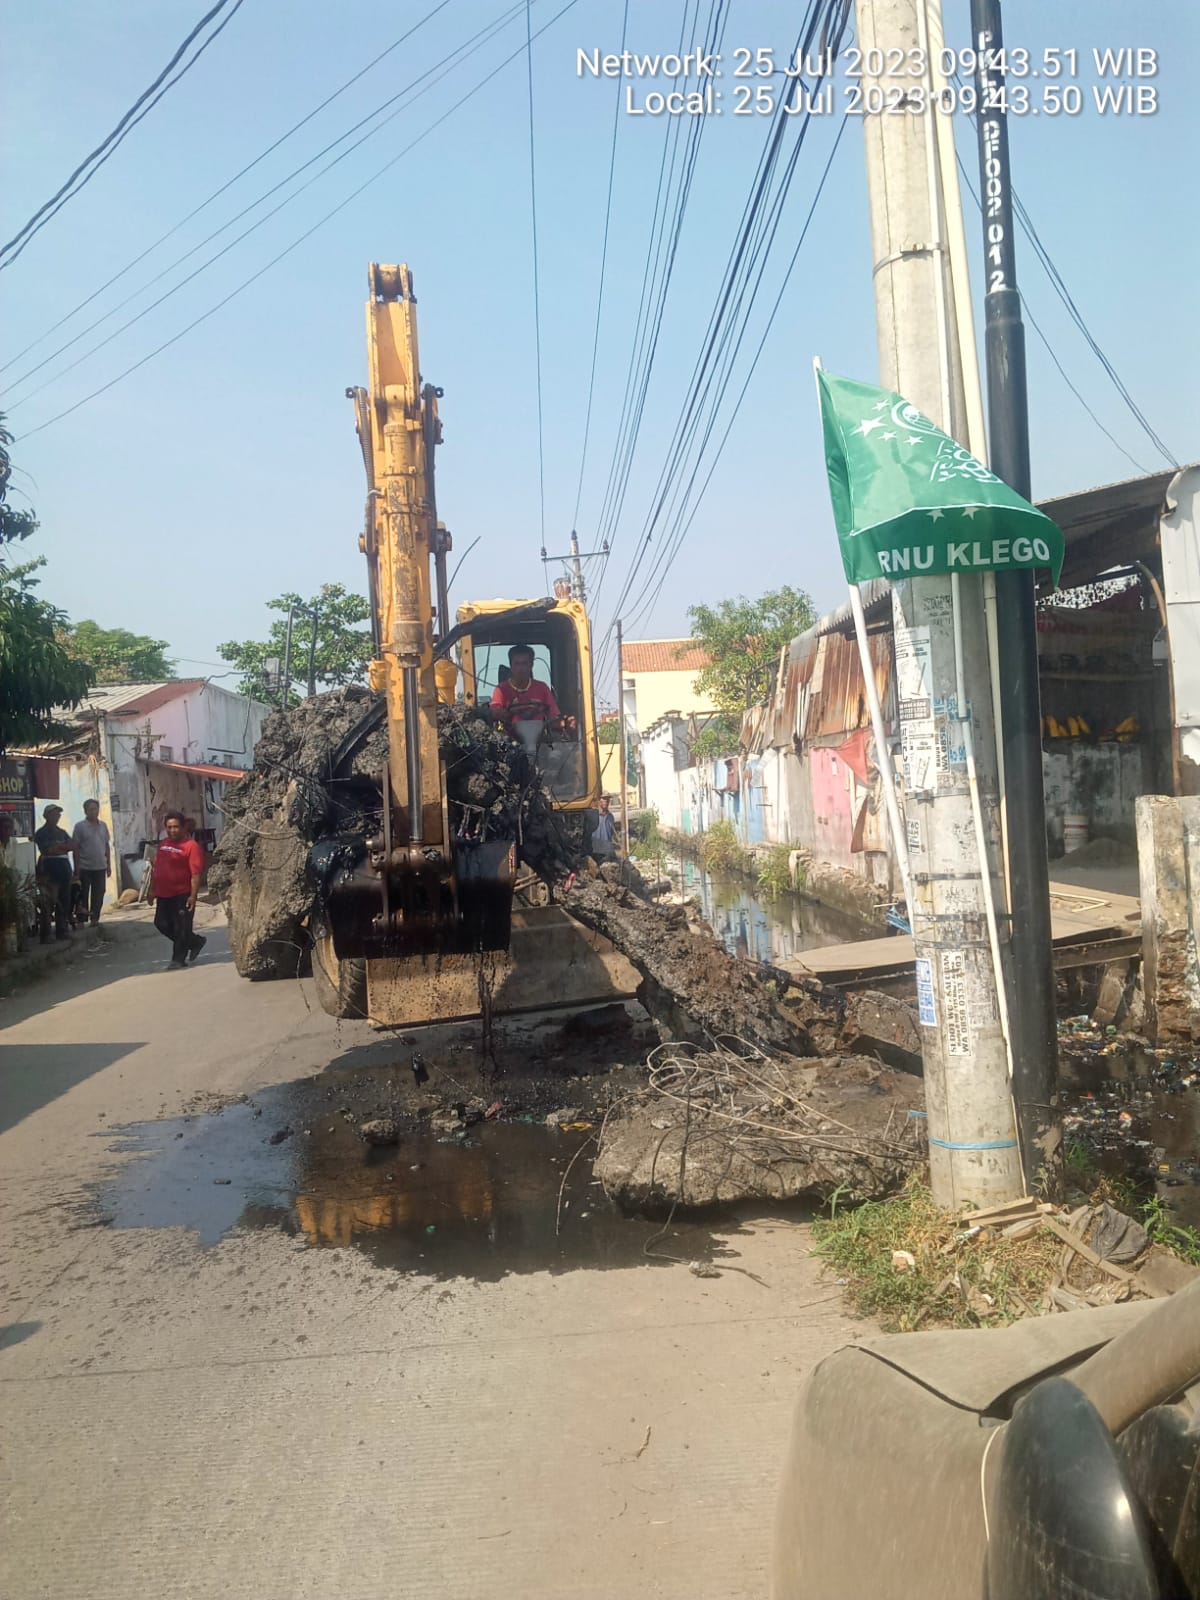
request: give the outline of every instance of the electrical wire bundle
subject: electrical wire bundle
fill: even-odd
[[[764,279],[813,116],[807,108],[798,116],[792,98],[794,87],[782,96],[771,120],[703,340],[646,517],[598,653],[598,676],[612,665],[612,625],[619,616],[633,625],[651,613],[708,485],[761,352],[783,292],[782,287],[714,453],[710,448]],[[848,17],[846,0],[810,0],[793,50],[806,59],[817,49],[836,60]],[[785,285],[808,227],[807,220],[785,276]],[[835,142],[817,191],[818,199],[837,147]],[[629,450],[623,469],[626,486],[633,452]],[[811,93],[819,91],[821,79],[813,81]]]

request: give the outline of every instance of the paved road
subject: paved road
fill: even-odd
[[[376,1600],[493,1595],[505,1600],[726,1600],[763,1595],[772,1492],[798,1375],[858,1331],[809,1259],[804,1228],[770,1221],[733,1231],[728,1244],[766,1286],[739,1272],[701,1279],[680,1265],[512,1274],[493,1282],[426,1278],[379,1267],[355,1249],[311,1249],[278,1228],[233,1232],[206,1248],[190,1228],[87,1226],[96,1182],[124,1160],[108,1128],[174,1115],[198,1091],[239,1094],[318,1072],[333,1057],[372,1037],[309,1009],[303,984],[249,986],[236,980],[222,932],[214,926],[205,963],[181,975],[162,972],[163,944],[151,934],[117,944],[0,1007],[0,1280],[7,1309],[0,1359],[5,1527],[0,1543],[0,1593],[8,1600],[227,1600]]]

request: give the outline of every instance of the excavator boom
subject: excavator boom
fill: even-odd
[[[536,752],[538,778],[583,852],[589,812],[601,792],[588,618],[580,600],[567,598],[466,603],[450,627],[445,561],[451,538],[437,520],[433,458],[441,437],[437,389],[421,382],[412,276],[405,265],[372,265],[369,270],[367,387],[350,389],[367,478],[366,524],[359,544],[366,557],[376,657],[370,667],[370,685],[381,697],[330,763],[332,783],[346,783],[357,752],[380,748],[381,723],[386,723],[386,758],[378,774],[379,814],[313,846],[309,859],[319,884],[312,969],[322,1007],[336,1016],[365,1016],[384,1027],[585,1003],[633,994],[637,975],[606,942],[586,932],[553,902],[553,887],[527,872],[518,880],[515,842],[490,836],[487,809],[449,793],[439,742],[438,706],[453,701],[461,677],[463,707],[488,703],[513,645],[531,649],[540,673],[554,685],[569,728]]]
[[[370,265],[367,309],[369,387],[350,390],[368,481],[365,527],[360,543],[367,558],[377,657],[370,665],[370,685],[385,698],[389,758],[380,776],[381,808],[376,831],[325,840],[312,851],[334,950],[339,961],[504,949],[509,941],[515,859],[512,842],[479,837],[464,819],[452,819],[446,800],[438,740],[432,564],[448,543],[436,520],[433,459],[440,432],[436,388],[421,383],[412,277],[406,265]]]

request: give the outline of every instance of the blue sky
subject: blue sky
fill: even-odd
[[[406,259],[416,279],[424,376],[445,388],[438,509],[468,557],[454,597],[542,593],[526,83],[520,57],[311,238],[209,320],[131,376],[40,433],[31,431],[135,362],[258,269],[426,129],[525,38],[522,15],[192,283],[65,376],[23,399],[262,214],[258,211],[0,400],[10,414],[18,479],[43,521],[34,549],[49,557],[43,592],[74,615],[167,638],[183,672],[205,673],[221,639],[262,635],[270,596],[335,580],[362,588],[362,469],[345,387],[365,379],[363,309],[367,261]],[[1007,0],[1008,45],[1077,47],[1084,102],[1091,99],[1092,47],[1153,45],[1159,52],[1157,115],[1012,119],[1014,180],[1081,311],[1144,411],[1180,461],[1196,458],[1197,373],[1192,82],[1199,28],[1193,0]],[[384,13],[360,0],[246,0],[223,34],[86,188],[0,277],[4,362],[41,334],[434,5],[435,0]],[[830,368],[871,381],[877,372],[861,127],[851,123],[726,452],[657,603],[633,632],[650,637],[685,631],[687,606],[793,582],[826,608],[843,595],[808,369],[816,351]],[[616,84],[577,77],[577,48],[619,48],[622,0],[579,0],[534,46],[547,545],[565,550],[576,505]],[[202,10],[199,0],[124,0],[114,8],[45,0],[7,14],[2,195],[8,238],[150,83]],[[706,124],[628,492],[596,621],[603,628],[648,511],[766,129],[765,119],[724,115]],[[0,377],[8,384],[508,7],[500,0],[452,0],[417,33],[123,280]],[[614,442],[666,122],[621,115],[591,441],[578,530],[591,549]],[[1135,469],[1073,398],[1031,330],[1029,344],[1035,493],[1049,495],[1134,475]],[[1070,322],[1028,246],[1019,241],[1020,286],[1066,370],[1122,446],[1150,471],[1163,466]],[[806,143],[749,338],[753,350],[837,129],[827,118]],[[724,46],[789,48],[802,6],[732,0]],[[684,0],[632,0],[629,47],[668,51],[678,43]],[[947,38],[967,43],[968,0],[945,0]],[[978,301],[978,216],[967,199],[966,227]],[[959,153],[974,173],[974,130],[958,120]],[[535,0],[536,29],[562,2]]]

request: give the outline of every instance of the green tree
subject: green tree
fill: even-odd
[[[166,656],[167,642],[136,634],[124,629],[104,629],[92,620],[84,620],[62,630],[63,641],[72,655],[95,669],[96,681],[102,684],[141,683],[173,678],[175,664]]]
[[[810,596],[787,585],[750,601],[745,596],[723,600],[715,607],[702,605],[689,608],[693,639],[711,658],[695,679],[695,689],[709,697],[720,715],[705,728],[693,744],[693,753],[702,758],[726,754],[736,747],[744,710],[767,701],[776,681],[781,650],[797,635],[813,625],[815,613]]]
[[[290,592],[268,602],[268,609],[279,613],[264,641],[232,641],[218,646],[218,654],[242,673],[240,688],[247,695],[263,697],[267,661],[277,657],[281,671],[286,653],[288,612],[293,608],[291,659],[292,704],[299,699],[298,689],[305,686],[312,692],[366,681],[368,664],[374,653],[369,623],[370,609],[366,599],[345,589],[341,584],[326,584],[310,601]],[[309,659],[315,616],[316,640],[311,683],[309,679]]]
[[[618,718],[612,718],[598,724],[597,739],[600,744],[618,744],[620,740],[620,723]]]
[[[0,419],[0,750],[43,742],[64,731],[50,713],[55,706],[77,706],[94,680],[91,668],[71,656],[57,635],[67,621],[64,613],[34,593],[39,581],[34,575],[46,564],[44,556],[13,565],[7,558],[8,549],[33,535],[39,524],[33,510],[18,510],[8,503],[12,470],[9,448],[13,438]]]

